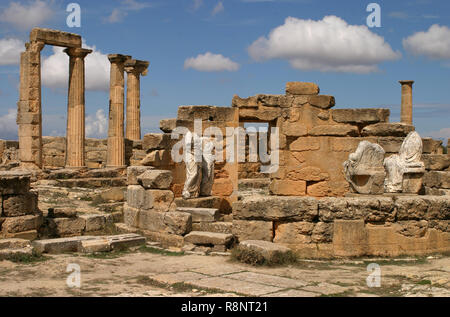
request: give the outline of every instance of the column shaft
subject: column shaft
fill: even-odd
[[[140,115],[140,74],[132,71],[127,73],[127,89],[126,122],[126,138],[132,140],[141,140]]]
[[[401,112],[401,122],[407,124],[412,125],[412,117],[413,113],[412,104],[412,86],[414,82],[415,81],[400,81],[401,86],[402,84]]]

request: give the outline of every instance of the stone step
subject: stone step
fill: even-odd
[[[183,212],[191,214],[193,223],[209,222],[213,222],[218,221],[220,217],[219,210],[214,208],[204,208],[184,207],[177,207],[176,211]]]
[[[189,199],[177,198],[175,199],[175,203],[177,207],[181,207],[202,208],[213,208],[218,209],[220,210],[222,202],[223,199],[219,197],[213,196],[209,196],[211,197],[202,197]]]
[[[240,251],[244,251],[256,253],[262,257],[266,260],[271,263],[276,263],[280,261],[281,257],[286,254],[290,253],[292,251],[288,247],[278,244],[266,241],[258,240],[247,240],[239,243],[238,248]]]
[[[48,179],[55,180],[72,179],[95,178],[119,178],[125,176],[126,172],[125,168],[108,168],[94,169],[82,168],[76,169],[65,168],[61,169],[51,170],[48,175]]]
[[[0,239],[0,250],[9,249],[21,249],[27,247],[31,245],[29,240],[23,239],[11,238],[9,239]]]
[[[254,189],[269,190],[270,182],[270,178],[262,178],[260,179],[240,179],[238,182],[238,190],[241,191]]]
[[[198,223],[193,223],[192,226],[192,230],[195,231],[211,232],[218,233],[232,234],[232,229],[233,223],[231,222],[200,222]]]
[[[222,245],[229,246],[233,241],[233,234],[218,233],[198,231],[192,231],[184,237],[185,243],[189,243],[197,245]]]
[[[124,234],[109,236],[79,236],[67,238],[63,238],[42,240],[35,240],[32,244],[36,252],[41,254],[46,253],[57,254],[69,252],[91,252],[108,251],[118,249],[123,249],[142,245],[146,243],[146,238],[140,235],[133,233]]]
[[[14,258],[18,256],[31,256],[33,253],[33,249],[30,245],[22,248],[15,248],[1,249],[0,252],[0,260],[6,259],[6,260]]]
[[[57,182],[59,187],[73,188],[77,187],[82,188],[88,188],[92,189],[96,188],[115,187],[123,187],[127,186],[126,177],[119,177],[115,178],[84,178],[62,179],[58,179]]]

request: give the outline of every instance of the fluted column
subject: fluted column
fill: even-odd
[[[398,81],[402,85],[401,112],[401,122],[407,124],[412,125],[412,116],[413,112],[412,105],[412,86],[414,82],[415,81],[409,80]]]
[[[107,167],[125,167],[125,154],[124,131],[124,64],[126,60],[130,59],[130,56],[128,56],[117,54],[110,54],[108,57],[111,63],[110,78],[110,94],[109,115],[107,159]]]
[[[68,48],[63,51],[69,55],[69,77],[68,100],[67,122],[66,141],[66,167],[71,168],[85,167],[85,81],[85,64],[84,59],[92,50],[77,48]]]
[[[126,109],[126,138],[132,140],[141,140],[140,113],[140,75],[146,75],[149,62],[136,60],[128,60],[125,64],[125,70],[127,73],[127,95],[126,102],[127,100]]]

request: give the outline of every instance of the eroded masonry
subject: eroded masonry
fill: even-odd
[[[0,237],[28,253],[31,247],[43,252],[92,252],[109,251],[121,246],[138,245],[147,241],[195,252],[226,252],[237,245],[257,250],[289,249],[304,257],[334,257],[341,256],[426,254],[450,251],[450,156],[441,141],[420,137],[413,125],[412,81],[401,81],[401,122],[389,122],[389,109],[335,109],[335,97],[321,94],[317,84],[304,82],[289,82],[283,95],[260,94],[244,98],[234,96],[229,107],[207,106],[179,106],[177,118],[160,120],[161,133],[150,133],[141,137],[140,120],[140,75],[146,75],[149,63],[121,54],[110,54],[111,70],[108,139],[85,139],[84,124],[84,59],[91,51],[81,48],[81,36],[53,30],[33,29],[21,59],[21,81],[18,108],[19,141],[0,141],[0,188],[1,198]],[[70,66],[66,137],[43,137],[40,89],[40,51],[46,44],[66,47]],[[203,158],[195,163],[193,151],[189,163],[175,161],[172,152],[179,142],[189,146],[199,137]],[[261,151],[276,158],[276,169],[251,149],[252,140],[265,139],[267,146]],[[217,151],[217,144],[221,144],[223,159],[212,162],[206,152]],[[248,126],[265,124],[267,131],[253,131]],[[245,148],[243,161],[236,159],[237,147]]]

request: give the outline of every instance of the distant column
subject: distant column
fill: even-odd
[[[140,75],[146,76],[149,63],[150,62],[137,60],[132,60],[128,60],[125,64],[125,70],[127,73],[127,88],[126,121],[126,138],[132,140],[141,140],[140,112]]]
[[[85,64],[84,59],[92,50],[77,48],[68,48],[63,51],[69,55],[69,79],[68,102],[67,122],[66,143],[66,167],[72,168],[85,166]]]
[[[124,131],[124,62],[132,57],[118,54],[110,54],[108,57],[111,63],[110,78],[110,94],[109,117],[107,153],[107,167],[125,167],[125,154]]]
[[[412,86],[414,82],[415,81],[409,80],[403,80],[398,82],[402,85],[401,112],[401,122],[407,124],[412,125],[412,116],[413,112],[412,105]]]

